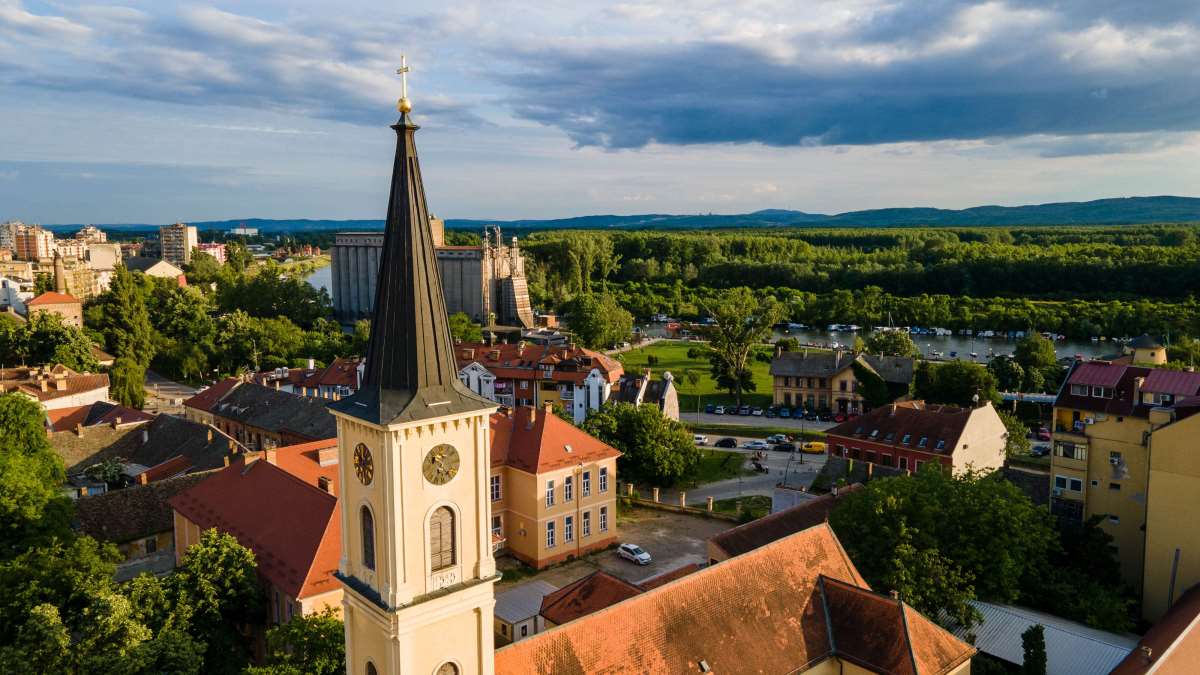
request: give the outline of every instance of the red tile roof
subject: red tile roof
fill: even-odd
[[[650,590],[684,577],[703,569],[701,566],[695,563],[691,563],[683,566],[671,571],[646,579],[637,584],[644,591]]]
[[[858,482],[849,486],[839,489],[837,496],[829,494],[813,498],[807,502],[777,512],[730,529],[712,537],[708,540],[731,557],[743,554],[790,535],[828,521],[828,516],[841,497],[862,487]]]
[[[212,413],[212,409],[223,396],[235,387],[242,383],[240,379],[235,377],[230,377],[214,384],[185,400],[183,406]]]
[[[1156,675],[1192,675],[1200,662],[1200,584],[1182,594],[1172,607],[1142,638],[1135,649],[1111,671],[1110,675],[1144,675],[1152,672]]]
[[[1177,396],[1193,396],[1200,392],[1200,373],[1194,372],[1154,369],[1147,375],[1142,387],[1142,391],[1154,393],[1169,394]]]
[[[361,359],[357,358],[337,358],[319,373],[318,385],[326,386],[343,386],[357,388],[358,384],[357,369]]]
[[[0,369],[0,393],[20,391],[40,401],[46,401],[101,389],[109,388],[109,376],[105,374],[76,373],[60,364],[49,369],[49,373],[43,368],[35,368],[23,367]],[[46,391],[42,391],[41,384],[44,380],[47,385]],[[63,389],[57,388],[60,381]]]
[[[145,477],[145,482],[149,483],[177,476],[183,474],[193,466],[192,460],[183,455],[178,455],[159,464],[149,468],[141,475]]]
[[[81,304],[81,300],[70,295],[51,291],[48,291],[26,302],[26,306],[33,306],[57,304]]]
[[[607,355],[586,348],[557,345],[508,344],[488,345],[481,343],[457,343],[454,348],[458,367],[462,368],[473,362],[479,363],[499,378],[534,380],[544,379],[542,365],[554,365],[550,380],[580,384],[593,369],[598,369],[608,382],[616,383],[624,371],[620,363]]]
[[[1140,377],[1146,377],[1152,372],[1149,368],[1094,361],[1076,363],[1054,402],[1056,407],[1089,411],[1122,416],[1132,415],[1142,417],[1146,417],[1151,406],[1142,405],[1136,395],[1136,380]],[[1071,392],[1071,384],[1090,386],[1111,387],[1113,391],[1111,398],[1076,395]],[[1107,384],[1114,381],[1116,376],[1115,384]]]
[[[491,466],[506,465],[526,472],[535,474],[588,462],[621,456],[619,451],[544,409],[522,406],[508,414],[496,413],[491,416]]]
[[[304,598],[338,589],[341,585],[334,577],[341,551],[340,508],[336,497],[338,477],[337,464],[322,467],[316,462],[320,449],[336,446],[336,440],[326,440],[275,449],[276,465],[261,459],[248,465],[241,458],[193,488],[171,499],[170,504],[182,515],[203,529],[213,528],[232,534],[244,545],[255,551],[260,573],[272,584],[291,597]],[[316,485],[319,475],[331,480],[335,494],[327,493]]]
[[[114,423],[119,419],[121,424],[129,424],[153,420],[154,416],[145,412],[108,402],[96,402],[88,405],[50,410],[46,412],[51,432],[74,430],[78,426],[91,426]]]
[[[599,570],[547,595],[543,598],[539,614],[547,620],[560,625],[588,615],[635,596],[643,592],[641,588],[607,573]]]
[[[899,402],[883,406],[827,430],[827,442],[832,445],[838,442],[838,437],[851,441],[856,439],[932,453],[950,454],[957,445],[959,439],[976,413],[983,409],[973,409],[937,404],[926,404],[923,400]],[[909,443],[904,443],[905,435],[909,436]],[[939,441],[944,442],[944,446],[938,449]],[[926,439],[924,446],[920,442],[922,438]]]

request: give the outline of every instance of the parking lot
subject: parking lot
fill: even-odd
[[[640,566],[619,557],[614,550],[601,551],[572,562],[557,566],[516,582],[498,583],[496,589],[500,592],[534,578],[544,581],[560,588],[597,570],[603,570],[625,580],[636,583],[692,563],[703,563],[707,561],[706,540],[712,536],[736,525],[732,522],[673,512],[639,508],[623,510],[618,518],[618,531],[619,543],[635,543],[651,554],[653,561],[648,565]],[[497,560],[501,569],[514,566],[512,559]]]

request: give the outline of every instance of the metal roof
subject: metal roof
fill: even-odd
[[[970,601],[983,617],[983,621],[971,630],[955,629],[955,634],[964,639],[968,632],[976,634],[975,645],[980,651],[1008,662],[1019,665],[1023,663],[1022,633],[1034,624],[1041,624],[1044,628],[1047,657],[1047,675],[1092,675],[1109,672],[1137,646],[1138,637],[1106,632],[1048,614],[1025,608],[977,601]]]
[[[1154,393],[1170,394],[1180,396],[1193,396],[1200,390],[1200,373],[1183,371],[1176,371],[1156,369],[1150,372],[1142,386],[1143,391]]]
[[[554,592],[559,589],[547,582],[539,580],[533,580],[514,587],[507,591],[497,594],[494,609],[494,616],[508,623],[513,624],[531,618],[538,615],[544,596]]]
[[[1085,362],[1077,366],[1069,379],[1070,384],[1110,387],[1115,387],[1125,371],[1126,366],[1119,364],[1115,364],[1091,362]]]

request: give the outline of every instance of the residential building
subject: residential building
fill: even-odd
[[[122,264],[122,256],[120,244],[94,243],[88,245],[85,259],[86,265],[91,271],[94,276],[96,291],[101,293],[107,291],[111,285],[111,281],[117,265]]]
[[[161,258],[180,268],[190,264],[193,250],[199,245],[198,232],[196,227],[182,223],[160,226],[159,235]]]
[[[66,256],[56,251],[51,259],[41,259],[38,264],[38,273],[52,272],[56,291],[71,295],[82,300],[88,300],[99,293],[95,274],[89,265],[80,257]]]
[[[259,233],[259,229],[253,227],[239,226],[237,227],[231,228],[230,233],[232,236],[249,237],[257,236]]]
[[[56,239],[54,246],[53,253],[66,258],[83,259],[89,246],[87,242],[76,239]]]
[[[75,234],[75,239],[82,241],[88,244],[101,244],[106,243],[107,239],[106,233],[93,225],[86,225]]]
[[[1196,440],[1200,434],[1200,398],[1179,399],[1171,408],[1158,407],[1151,410],[1148,418],[1152,428],[1146,449],[1149,461],[1149,475],[1146,494],[1144,570],[1143,574],[1142,613],[1145,619],[1152,622],[1160,620],[1188,589],[1200,584],[1200,531],[1190,519],[1189,515],[1200,511],[1200,455]]]
[[[826,430],[826,442],[831,455],[909,471],[919,471],[925,463],[932,462],[940,464],[958,474],[971,470],[988,472],[1000,469],[1004,464],[1007,430],[990,401],[972,408],[927,403],[918,400],[892,403]]]
[[[92,403],[73,407],[58,408],[46,411],[47,426],[48,432],[73,431],[82,435],[82,428],[100,425],[109,425],[134,424],[153,420],[155,416],[145,412],[108,401],[97,401]]]
[[[0,368],[0,393],[19,392],[40,403],[43,409],[49,411],[92,404],[98,401],[107,401],[109,397],[109,378],[107,374],[78,373],[60,364],[48,366]]]
[[[4,276],[0,275],[0,311],[7,311],[10,307],[13,312],[22,315],[27,314],[26,303],[34,297],[35,283],[32,278],[24,278]]]
[[[200,251],[214,258],[219,263],[224,264],[227,260],[225,244],[221,243],[198,243],[195,248]]]
[[[602,570],[598,570],[546,595],[542,601],[539,612],[547,627],[560,626],[602,610],[643,593],[644,589],[637,585],[619,578]]]
[[[867,407],[859,390],[860,385],[854,371],[854,364],[879,376],[887,385],[892,399],[903,396],[911,385],[913,374],[913,359],[906,357],[854,354],[838,350],[830,352],[810,352],[806,349],[799,352],[777,352],[770,365],[770,372],[773,378],[774,404],[778,405],[847,414],[864,413]]]
[[[141,573],[164,574],[175,567],[174,512],[167,500],[194,486],[207,477],[207,473],[192,473],[150,483],[83,497],[75,501],[75,518],[79,532],[102,542],[112,542],[124,558],[116,565],[115,581],[122,582],[130,580]]]
[[[55,239],[53,233],[35,225],[18,224],[14,234],[13,255],[17,260],[37,261],[44,258],[52,258],[55,248]]]
[[[217,385],[184,401],[185,417],[196,420],[206,420],[211,416],[211,424],[251,450],[267,449],[332,438],[337,434],[335,421],[326,411],[327,400],[301,396],[251,382],[244,382],[231,385]],[[211,389],[218,389],[211,395],[207,395]]]
[[[440,219],[430,218],[430,228],[443,287],[445,304],[449,313],[465,312],[473,321],[487,325],[498,324],[528,328],[536,327],[529,299],[523,258],[515,235],[508,243],[503,242],[498,227],[485,228],[481,244],[477,246],[445,245],[444,226]],[[377,232],[337,234],[331,254],[335,316],[346,323],[370,316],[382,252],[383,236]]]
[[[533,345],[523,342],[512,344],[460,343],[454,345],[454,353],[457,360],[459,380],[476,394],[510,408],[525,405],[541,406],[547,403],[563,405],[578,425],[592,411],[599,409],[612,395],[613,388],[624,372],[620,363],[604,354],[570,344],[565,346]]]
[[[502,551],[536,568],[579,557],[611,545],[617,538],[616,509],[616,461],[621,453],[553,414],[548,403],[541,408],[525,406],[491,416],[491,470],[489,474],[490,529],[495,552]]]
[[[336,577],[341,549],[342,516],[339,501],[339,460],[336,441],[328,440],[239,455],[225,468],[209,475],[205,480],[168,500],[174,511],[175,555],[179,562],[189,547],[199,542],[202,533],[210,528],[234,535],[242,545],[253,550],[258,561],[258,573],[266,588],[269,624],[287,623],[295,616],[317,613],[328,607],[341,608],[342,584]]]
[[[33,298],[26,303],[27,316],[31,321],[34,316],[40,313],[48,313],[55,314],[61,317],[64,324],[70,326],[83,327],[82,310],[82,303],[78,298],[61,292],[48,291]]]
[[[678,421],[680,412],[678,394],[673,382],[675,377],[668,371],[663,373],[659,380],[653,380],[649,368],[640,374],[624,373],[610,396],[610,401],[627,403],[637,406],[644,404],[654,405],[668,418]]]
[[[306,368],[287,368],[283,367],[253,375],[253,381],[279,390],[303,396],[333,400],[352,395],[359,387],[364,366],[363,359],[356,357],[338,357],[325,368],[318,368],[311,358]]]
[[[176,280],[180,286],[186,286],[186,279],[184,271],[179,267],[166,260],[139,256],[124,258],[123,263],[130,272],[141,272],[148,276]]]
[[[715,535],[707,541],[707,555],[709,564],[713,565],[760,548],[770,543],[828,521],[829,515],[844,496],[861,488],[862,484],[857,483],[841,488],[834,488],[833,494],[811,495],[802,503],[743,524]]]
[[[1061,517],[1080,520],[1101,516],[1100,527],[1114,537],[1124,580],[1138,591],[1143,590],[1150,459],[1150,437],[1155,428],[1170,421],[1169,409],[1200,392],[1200,373],[1166,370],[1108,361],[1091,361],[1074,363],[1058,393],[1053,410],[1053,450],[1051,454],[1051,511]]]
[[[558,590],[552,585],[543,580],[533,580],[496,595],[494,614],[494,626],[498,644],[506,644],[524,639],[540,632],[545,628],[545,620],[539,613],[545,596]]]
[[[1200,586],[1193,586],[1181,595],[1178,599],[1153,627],[1148,630],[1128,656],[1111,671],[1110,675],[1189,675],[1195,672],[1200,659]]]
[[[15,252],[16,244],[16,235],[20,228],[26,225],[19,221],[8,221],[0,224],[0,249],[6,249],[11,252]]]

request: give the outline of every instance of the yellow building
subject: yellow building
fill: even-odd
[[[1105,361],[1094,361],[1075,364],[1058,395],[1053,412],[1053,448],[1051,466],[1051,510],[1058,515],[1085,520],[1100,515],[1100,527],[1114,537],[1123,577],[1134,589],[1142,588],[1145,545],[1146,505],[1149,485],[1151,432],[1158,426],[1159,409],[1170,409],[1178,399],[1200,393],[1200,374],[1150,368]]]
[[[1157,409],[1151,412],[1151,422],[1156,427],[1149,439],[1150,470],[1146,510],[1146,545],[1142,607],[1144,619],[1157,622],[1188,589],[1200,582],[1200,529],[1191,518],[1200,510],[1200,416],[1200,401],[1183,401],[1171,409]]]
[[[770,372],[773,378],[773,405],[802,408],[811,411],[858,414],[866,411],[854,370],[855,364],[878,375],[897,396],[907,390],[913,375],[913,359],[906,357],[867,355],[857,355],[842,351],[810,353],[806,350],[799,352],[778,352],[770,364]]]

